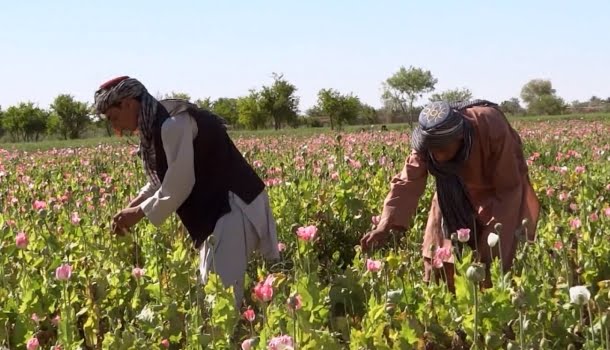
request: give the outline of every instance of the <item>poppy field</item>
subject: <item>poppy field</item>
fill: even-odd
[[[532,182],[542,206],[536,241],[521,240],[512,271],[501,271],[498,259],[491,266],[491,277],[472,258],[473,252],[465,248],[457,265],[456,290],[451,294],[444,283],[424,283],[421,242],[433,191],[432,178],[422,199],[411,228],[383,249],[370,253],[361,252],[358,240],[375,225],[392,176],[399,172],[409,151],[409,131],[369,129],[342,133],[253,135],[236,138],[235,143],[265,181],[277,223],[281,261],[267,262],[255,255],[248,270],[244,307],[236,311],[231,294],[213,274],[204,286],[198,284],[198,253],[175,215],[158,228],[143,220],[127,236],[114,236],[110,230],[111,217],[128,203],[144,184],[144,172],[133,146],[123,143],[104,144],[92,147],[51,149],[42,151],[0,150],[0,349],[349,349],[610,349],[610,123],[602,121],[562,120],[538,122],[531,121],[514,123],[523,138]],[[491,278],[494,287],[485,290],[476,287],[482,278]],[[497,242],[492,234],[485,238],[494,250]],[[473,233],[462,231],[454,235],[458,241]],[[451,251],[436,250],[438,260]]]

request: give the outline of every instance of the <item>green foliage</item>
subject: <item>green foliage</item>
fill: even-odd
[[[48,128],[51,133],[57,133],[61,135],[63,139],[74,139],[80,137],[87,126],[91,123],[91,119],[89,118],[90,112],[88,104],[74,100],[73,96],[65,94],[57,96],[51,106],[53,113]]]
[[[432,102],[444,100],[444,101],[455,102],[471,100],[472,98],[472,93],[469,89],[465,88],[457,88],[455,89],[447,90],[440,93],[436,93],[432,94],[429,100]]]
[[[172,91],[171,93],[167,94],[162,98],[167,99],[180,99],[184,100],[189,101],[191,100],[191,96],[189,94],[182,92],[174,92]]]
[[[503,112],[508,115],[515,116],[520,115],[524,115],[526,112],[524,108],[520,105],[518,98],[511,98],[511,99],[504,101],[500,103],[500,107]]]
[[[286,246],[278,263],[270,264],[253,255],[245,283],[245,305],[235,310],[232,293],[212,274],[205,285],[197,283],[198,254],[175,215],[157,228],[144,221],[123,238],[109,233],[108,221],[139,189],[145,178],[140,164],[132,154],[133,148],[123,142],[37,152],[8,150],[0,152],[0,181],[6,190],[0,198],[0,347],[22,350],[30,337],[37,337],[43,350],[52,348],[157,349],[165,339],[171,349],[238,348],[245,339],[255,338],[255,349],[265,349],[275,336],[290,335],[299,349],[434,349],[471,348],[476,328],[479,348],[498,349],[514,344],[528,350],[548,341],[545,348],[606,348],[610,283],[610,251],[606,233],[610,229],[609,170],[606,162],[610,131],[608,120],[515,122],[525,144],[531,181],[543,207],[535,242],[519,242],[513,268],[503,275],[496,258],[490,267],[491,288],[477,290],[465,272],[474,262],[476,254],[465,247],[456,266],[455,296],[439,280],[444,274],[440,268],[430,284],[423,282],[421,243],[434,188],[429,185],[421,199],[410,230],[380,251],[363,253],[357,245],[362,235],[372,228],[371,217],[379,214],[392,176],[400,170],[408,153],[408,130],[328,133],[249,133],[234,140],[266,183],[281,242]],[[252,296],[253,286],[272,275],[273,299],[263,303]],[[570,286],[586,285],[592,296],[583,308],[570,302]],[[298,238],[294,231],[309,224],[317,227],[316,240],[306,241]],[[54,270],[64,262],[73,266],[69,281],[57,281]],[[25,248],[17,247],[16,236],[23,231],[30,241]],[[249,307],[257,314],[252,324],[239,315]],[[367,270],[368,258],[382,263],[378,271]],[[300,308],[291,311],[288,301],[299,296]],[[133,275],[134,266],[145,270],[141,278]],[[44,201],[47,207],[35,210],[34,201]],[[580,225],[571,224],[578,217]]]
[[[212,101],[210,97],[207,97],[203,99],[197,99],[195,102],[196,105],[200,108],[207,110],[212,111],[213,102]]]
[[[361,103],[360,110],[358,118],[358,122],[364,124],[375,124],[379,122],[379,116],[377,110],[373,107],[367,104]]]
[[[237,105],[237,98],[223,98],[225,97],[217,99],[212,105],[211,108],[212,108],[212,112],[226,119],[229,124],[234,125],[238,124],[239,117]]]
[[[265,127],[268,118],[268,114],[262,110],[260,101],[261,99],[260,93],[252,90],[248,96],[240,97],[237,102],[238,124],[248,129],[261,129]]]
[[[323,89],[319,91],[318,96],[317,107],[319,111],[330,119],[331,129],[340,128],[345,124],[353,123],[357,119],[359,114],[361,111],[361,104],[359,98],[351,94],[347,95],[343,95],[334,89]]]
[[[297,126],[298,122],[297,116],[298,110],[299,98],[295,94],[297,90],[295,86],[284,79],[283,75],[273,74],[274,83],[270,86],[264,86],[260,92],[260,97],[259,102],[261,111],[270,116],[274,124],[274,129],[279,130],[283,124],[287,124],[293,126]]]
[[[566,107],[565,103],[561,98],[551,95],[542,95],[536,100],[528,104],[528,113],[535,115],[558,115],[563,113]]]
[[[13,141],[38,141],[41,136],[45,133],[47,126],[49,115],[49,113],[38,107],[32,102],[23,102],[15,106],[9,107],[2,117],[2,127],[10,136]]]
[[[583,102],[577,101],[573,101],[571,104],[572,110],[577,112],[580,111],[591,112],[589,111],[600,112],[610,112],[610,97],[605,100],[600,98],[596,96],[592,96],[588,101]]]
[[[360,101],[356,95],[343,95],[332,89],[322,89],[318,94],[317,104],[306,110],[304,115],[299,115],[299,103],[298,88],[280,74],[272,73],[273,83],[236,97],[222,97],[215,100],[209,97],[195,99],[195,104],[224,118],[233,129],[250,129],[254,130],[273,127],[276,131],[288,126],[295,128],[302,126],[318,128],[330,125],[331,129],[341,129],[343,125],[410,122],[410,127],[423,107],[417,103],[426,94],[433,92],[438,81],[429,70],[410,66],[406,68],[402,65],[397,71],[383,82],[382,100],[385,105],[377,109]],[[89,115],[87,103],[77,101],[69,94],[58,95],[47,111],[39,107],[35,114],[15,118],[15,110],[22,110],[33,103],[21,103],[14,108],[7,119],[2,117],[11,107],[0,109],[0,141],[27,141],[82,138],[87,137],[113,136],[110,122]],[[587,102],[573,101],[569,107],[556,93],[549,80],[534,79],[523,87],[521,96],[527,106],[527,110],[521,107],[517,98],[512,98],[501,103],[501,107],[506,114],[514,116],[533,115],[544,116],[570,113],[576,117],[585,113],[610,113],[610,97],[604,99],[593,95]],[[430,101],[443,99],[453,101],[472,99],[472,93],[466,86],[431,94]],[[191,95],[185,92],[172,92],[165,94],[156,93],[156,99],[175,98],[191,101]],[[320,107],[320,93],[324,92],[324,99],[330,110],[322,111]],[[254,108],[252,91],[255,91],[257,108]],[[238,109],[238,100],[242,100],[242,115]]]
[[[212,344],[207,344],[211,348],[230,348],[232,341],[233,330],[237,323],[238,319],[238,313],[235,309],[232,288],[225,288],[222,283],[218,275],[211,273],[204,288],[206,295],[206,302],[210,310],[209,315],[211,319],[210,335],[205,338],[212,339]]]
[[[549,80],[535,79],[524,85],[521,91],[521,97],[527,105],[528,113],[535,115],[555,115],[562,114],[567,107],[563,99],[555,95],[556,91]]]
[[[411,115],[411,121],[414,121],[414,102],[425,94],[433,91],[438,80],[433,77],[432,73],[428,70],[411,66],[407,69],[401,65],[399,70],[386,80],[383,84],[383,93],[382,97],[387,107],[394,111],[399,110],[403,113]]]

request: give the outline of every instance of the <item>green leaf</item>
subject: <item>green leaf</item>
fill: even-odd
[[[83,325],[83,331],[85,335],[85,343],[90,347],[94,347],[97,343],[97,337],[96,335],[98,327],[93,317],[88,317],[86,322]]]
[[[86,306],[82,308],[76,313],[76,317],[79,317],[83,315],[88,312],[88,306],[87,308]]]
[[[154,297],[158,296],[160,293],[160,285],[157,283],[153,283],[146,285],[144,288],[149,294],[150,295]]]

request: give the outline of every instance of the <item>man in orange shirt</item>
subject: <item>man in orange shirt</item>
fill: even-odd
[[[461,103],[435,102],[425,107],[419,117],[419,124],[412,134],[412,150],[399,174],[392,179],[389,192],[385,200],[379,225],[361,239],[361,246],[366,250],[382,244],[388,240],[391,230],[406,230],[410,226],[421,196],[424,192],[428,173],[434,176],[436,181],[436,193],[433,197],[423,241],[423,251],[426,282],[433,271],[434,248],[452,248],[451,235],[462,229],[470,229],[471,235],[468,244],[477,251],[478,259],[488,266],[491,259],[487,239],[497,223],[501,223],[500,244],[504,272],[511,268],[517,246],[515,232],[523,229],[529,240],[534,240],[539,211],[539,203],[529,180],[528,169],[523,153],[521,139],[496,104],[481,100]],[[453,254],[443,260],[449,288],[453,290],[454,259]],[[487,277],[486,286],[491,284]]]

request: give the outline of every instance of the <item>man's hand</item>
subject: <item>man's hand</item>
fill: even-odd
[[[146,197],[142,195],[139,195],[131,201],[128,205],[127,208],[133,208],[140,205],[145,199],[146,201]]]
[[[136,224],[144,217],[144,213],[139,206],[124,209],[117,214],[113,218],[113,232],[117,234],[123,234]]]
[[[382,246],[387,242],[390,237],[390,231],[385,229],[376,228],[363,236],[360,241],[361,246],[363,251],[367,251],[372,250],[378,248]]]

